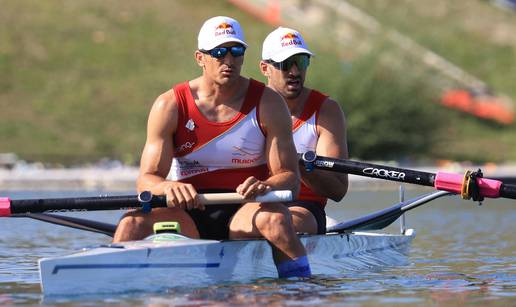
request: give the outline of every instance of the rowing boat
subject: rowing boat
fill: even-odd
[[[151,236],[144,240],[98,246],[60,257],[40,259],[39,263],[41,286],[45,295],[69,295],[145,291],[159,291],[176,287],[193,287],[209,285],[215,283],[246,282],[261,278],[277,278],[276,266],[273,262],[271,246],[264,240],[211,240],[193,239],[177,234],[164,233]],[[388,208],[348,221],[329,226],[325,235],[299,235],[305,247],[313,275],[337,275],[343,272],[382,266],[406,265],[410,245],[416,234],[413,229],[407,229],[403,226],[400,234],[390,234],[377,232],[394,222],[405,212],[443,196],[453,194],[445,191],[438,191],[398,203]]]
[[[92,294],[143,291],[159,291],[176,287],[196,287],[225,282],[246,282],[261,278],[277,278],[277,271],[271,256],[272,252],[270,245],[265,240],[196,240],[174,234],[158,234],[141,241],[134,241],[121,244],[112,244],[89,248],[67,256],[41,259],[39,263],[42,289],[45,295],[63,295]],[[307,251],[313,274],[322,274],[335,275],[346,271],[386,265],[401,265],[406,263],[410,244],[416,234],[411,228],[403,234],[383,234],[370,232],[334,233],[323,235],[304,235],[300,237]]]

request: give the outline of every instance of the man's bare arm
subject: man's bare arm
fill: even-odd
[[[337,102],[333,100],[329,99],[322,105],[317,124],[319,137],[316,149],[316,154],[322,156],[341,159],[348,159],[348,154],[346,128],[346,121],[345,116]],[[339,201],[344,197],[347,192],[348,186],[348,174],[337,173],[319,170],[314,170],[308,173],[301,167],[301,180],[317,194],[331,199],[335,201]]]
[[[177,124],[178,116],[177,105],[173,91],[171,89],[157,98],[152,107],[149,115],[147,129],[147,137],[141,159],[140,168],[140,173],[137,182],[137,187],[138,191],[150,191],[156,195],[167,195],[171,206],[177,206],[187,210],[196,207],[202,207],[197,200],[197,191],[189,184],[184,184],[179,182],[171,181],[166,179],[169,173],[174,153],[173,138]]]
[[[237,191],[245,196],[256,194],[260,194],[270,189],[275,190],[283,189],[292,190],[294,196],[297,196],[299,189],[299,172],[297,156],[292,136],[291,127],[291,118],[286,104],[279,94],[268,88],[266,88],[262,97],[259,111],[260,121],[266,133],[266,148],[265,153],[267,157],[268,165],[271,175],[268,179],[263,182],[259,182],[247,179],[244,184],[240,185]],[[267,189],[260,188],[260,184],[266,185]]]
[[[154,103],[149,114],[147,125],[147,136],[140,163],[140,173],[138,178],[137,185],[139,191],[148,190],[156,194],[163,194],[163,190],[159,184],[165,181],[169,171],[173,155],[173,147],[172,138],[177,122],[177,107],[175,104],[173,93],[167,92],[158,97]]]

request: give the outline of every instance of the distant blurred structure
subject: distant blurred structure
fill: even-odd
[[[336,44],[342,44],[349,41],[353,35],[349,33],[349,22],[357,25],[370,34],[377,34],[381,33],[401,49],[412,56],[418,59],[427,66],[435,70],[453,82],[439,82],[443,92],[440,98],[440,102],[443,106],[461,111],[483,119],[506,125],[514,123],[514,102],[506,95],[493,93],[486,83],[465,71],[436,53],[424,47],[408,37],[397,31],[384,26],[372,16],[343,0],[227,0],[243,10],[272,25],[276,26],[286,22],[293,23],[297,26],[307,28],[325,28],[314,26],[332,22],[339,25],[333,34],[326,33],[327,36],[333,36]],[[516,0],[496,0],[505,5],[516,6]],[[358,50],[362,46],[357,46]],[[335,21],[335,19],[344,21]]]
[[[477,93],[473,90],[463,89],[452,89],[447,91],[442,95],[441,102],[442,105],[462,111],[484,119],[493,120],[502,124],[511,124],[514,120],[514,114],[509,106],[510,106],[511,100],[506,96],[498,96],[482,93]]]
[[[12,169],[16,163],[17,163],[18,159],[17,155],[13,153],[0,153],[0,168]]]

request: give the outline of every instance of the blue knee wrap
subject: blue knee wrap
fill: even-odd
[[[292,260],[288,260],[277,264],[277,269],[279,278],[298,277],[311,277],[311,271],[307,256],[301,256],[303,257],[296,258]]]

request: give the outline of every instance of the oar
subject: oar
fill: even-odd
[[[79,211],[116,210],[134,208],[142,208],[146,209],[162,207],[166,207],[166,196],[154,196],[149,192],[143,192],[138,195],[120,196],[77,197],[67,198],[25,199],[12,200],[8,198],[0,198],[0,217],[8,217],[14,214],[54,212]],[[261,195],[252,200],[246,199],[241,195],[237,193],[221,193],[199,194],[200,201],[205,205],[239,203],[243,203],[252,201],[261,202],[287,202],[292,200],[292,195],[291,191],[285,190],[278,190]]]
[[[432,173],[419,171],[376,164],[318,156],[313,152],[310,151],[303,154],[300,160],[305,166],[309,170],[313,168],[362,176],[433,187],[438,190],[461,194],[464,198],[469,199],[472,195],[475,200],[481,200],[483,197],[494,198],[502,197],[507,198],[516,199],[516,185],[506,184],[499,180],[483,178],[479,175],[475,176],[444,172]]]
[[[345,222],[340,223],[329,227],[327,227],[327,232],[339,232],[337,233],[349,232],[359,230],[379,230],[388,226],[398,219],[402,214],[412,209],[416,208],[437,198],[449,195],[453,195],[454,193],[446,191],[436,191],[429,194],[423,195],[407,201],[402,202],[388,208]]]
[[[25,214],[15,214],[10,217],[19,217],[30,218],[54,224],[73,228],[98,233],[104,234],[112,237],[118,225],[79,218],[67,216],[44,213],[27,213]]]

